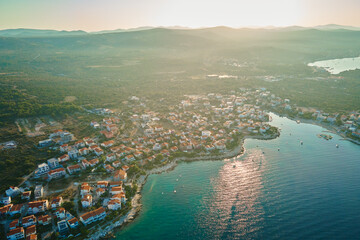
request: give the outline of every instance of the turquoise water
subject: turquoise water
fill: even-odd
[[[319,61],[313,63],[309,63],[308,66],[313,66],[323,68],[332,74],[338,74],[345,71],[360,69],[360,57],[355,57],[357,58],[351,58],[333,59],[329,60]]]
[[[360,146],[347,141],[341,141],[339,136],[331,134],[334,138],[329,141],[318,138],[316,134],[326,130],[318,126],[307,124],[298,124],[288,119],[273,115],[272,125],[281,127],[281,137],[267,141],[249,139],[245,141],[246,153],[237,160],[211,161],[204,161],[179,164],[173,171],[150,176],[143,189],[143,209],[134,221],[116,234],[116,239],[360,239]],[[302,146],[299,141],[305,142]],[[337,143],[340,147],[336,148]]]

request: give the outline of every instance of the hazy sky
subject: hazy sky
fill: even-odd
[[[0,29],[13,28],[30,28],[68,30],[79,29],[89,31],[123,28],[130,28],[142,26],[180,26],[195,27],[228,26],[232,27],[255,26],[281,26],[296,25],[307,26],[322,25],[331,23],[345,25],[360,26],[360,0],[0,0]]]

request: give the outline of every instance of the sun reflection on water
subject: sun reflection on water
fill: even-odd
[[[214,190],[213,196],[208,199],[204,199],[204,205],[206,203],[208,212],[203,214],[198,220],[201,227],[208,228],[211,234],[216,234],[216,238],[237,238],[243,236],[249,236],[250,233],[256,234],[262,225],[264,211],[260,203],[259,198],[261,194],[262,186],[262,173],[266,166],[266,160],[263,152],[259,149],[254,149],[238,159],[233,159],[225,162],[217,177],[211,180]]]

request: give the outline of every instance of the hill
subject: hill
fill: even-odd
[[[142,95],[150,97],[164,97],[174,100],[182,95],[214,91],[226,91],[240,87],[265,87],[273,91],[279,96],[294,99],[299,105],[323,108],[331,112],[354,109],[360,104],[357,95],[359,91],[358,72],[340,74],[341,80],[335,78],[326,72],[316,71],[306,65],[311,62],[327,59],[360,56],[360,31],[331,29],[325,31],[311,28],[301,29],[235,29],[224,27],[201,29],[173,29],[157,28],[144,30],[97,34],[70,34],[55,36],[11,37],[0,37],[0,83],[16,99],[33,104],[53,106],[62,109],[74,109],[74,106],[64,106],[63,100],[67,96],[76,96],[73,105],[116,106],[130,95]],[[16,117],[19,113],[12,111],[11,115],[6,109],[12,109],[6,99],[2,99],[0,117]],[[237,78],[221,80],[206,78],[210,74],[225,74],[237,76]],[[272,76],[280,81],[264,81],[265,76]],[[39,113],[36,111],[22,111],[22,115]]]

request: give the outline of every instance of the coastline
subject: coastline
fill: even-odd
[[[224,160],[230,158],[239,157],[244,154],[245,150],[244,145],[244,141],[247,139],[270,140],[275,139],[280,136],[280,131],[276,134],[268,136],[252,136],[250,135],[246,136],[240,140],[238,146],[232,150],[223,153],[218,155],[203,155],[195,157],[181,157],[173,159],[172,161],[160,167],[147,171],[145,175],[140,176],[137,181],[138,190],[132,199],[132,209],[128,212],[117,221],[104,229],[97,232],[87,239],[95,240],[103,238],[110,235],[115,231],[119,231],[134,220],[141,210],[142,205],[141,202],[142,195],[141,194],[142,189],[149,175],[154,174],[161,174],[161,173],[173,170],[178,164],[182,162],[203,161],[211,161]],[[342,134],[333,126],[315,120],[299,118],[300,117],[293,118],[287,115],[280,115],[296,122],[298,120],[302,123],[316,125],[322,127],[326,129],[330,132],[337,135],[341,136],[344,140],[348,140],[356,144],[360,145],[360,142],[354,140],[347,137]],[[107,225],[108,223],[104,224]]]
[[[173,170],[178,164],[182,162],[205,161],[221,161],[230,158],[239,157],[245,153],[244,143],[245,139],[271,140],[276,138],[280,136],[280,131],[276,134],[268,136],[246,136],[240,140],[238,146],[231,150],[218,155],[205,155],[194,157],[182,157],[176,158],[162,166],[147,171],[145,175],[141,175],[137,180],[138,190],[134,196],[131,201],[133,207],[125,215],[121,217],[116,222],[112,222],[109,226],[109,223],[105,223],[101,228],[89,237],[85,238],[88,240],[95,240],[103,238],[113,235],[113,231],[119,231],[134,220],[141,210],[142,205],[141,202],[142,195],[141,194],[142,189],[147,180],[148,176],[152,174],[159,174]]]
[[[316,125],[326,129],[331,133],[341,136],[343,138],[340,140],[346,140],[358,145],[360,145],[360,141],[357,141],[348,137],[342,133],[333,125],[322,122],[315,120],[311,119],[307,119],[296,117],[294,118],[287,115],[282,115],[282,116],[295,121],[299,120],[302,123]]]

